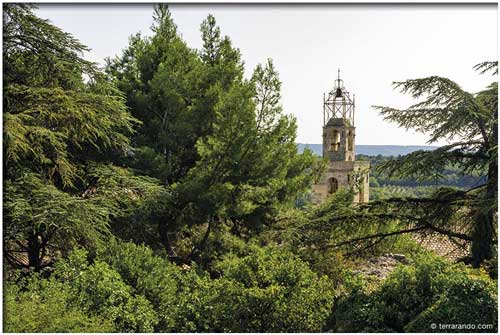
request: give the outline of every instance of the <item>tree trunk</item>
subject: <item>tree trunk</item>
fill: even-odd
[[[205,249],[208,238],[210,234],[213,222],[213,218],[210,218],[208,221],[208,226],[204,236],[200,244],[200,248],[199,246],[200,251],[202,251]]]
[[[193,260],[201,264],[203,264],[203,262],[202,255],[206,248],[207,243],[210,233],[212,229],[214,219],[212,217],[208,219],[208,226],[206,231],[202,239],[198,245],[193,250],[190,257]]]
[[[41,268],[41,259],[40,257],[41,247],[38,235],[36,234],[31,234],[28,238],[28,249],[27,247],[29,267],[35,269],[35,271],[39,271]]]
[[[495,233],[494,228],[495,217],[497,209],[497,194],[498,170],[497,155],[489,152],[490,159],[488,167],[488,178],[485,198],[481,207],[476,217],[475,228],[473,234],[473,239],[471,251],[472,255],[472,266],[477,267],[485,260],[491,259],[493,255]],[[496,124],[493,128],[492,139],[492,143],[495,147],[498,142],[498,132]],[[498,114],[495,112],[495,119],[498,120]]]
[[[169,258],[175,258],[176,256],[169,239],[168,234],[169,232],[166,224],[164,223],[159,223],[158,227],[160,239],[161,244],[162,243]]]
[[[493,257],[494,224],[494,218],[496,214],[495,205],[495,193],[496,181],[494,182],[489,180],[485,197],[484,204],[479,210],[476,216],[475,228],[473,233],[472,252],[472,266],[477,267],[485,260],[487,260]]]

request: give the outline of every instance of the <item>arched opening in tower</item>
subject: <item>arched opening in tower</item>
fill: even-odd
[[[338,182],[336,178],[332,177],[328,179],[328,193],[331,194],[335,193],[338,189]]]
[[[337,151],[339,150],[340,138],[340,134],[337,130],[333,130],[331,134],[330,143],[330,151]]]

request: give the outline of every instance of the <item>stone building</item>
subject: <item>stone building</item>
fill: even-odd
[[[340,69],[339,75],[332,90],[328,94],[324,94],[323,101],[323,129],[322,154],[328,161],[328,166],[327,170],[318,183],[312,186],[312,202],[318,204],[322,202],[331,194],[335,193],[338,189],[348,187],[354,187],[357,193],[354,199],[356,203],[369,201],[369,173],[370,163],[367,161],[355,161],[355,128],[354,124],[355,108],[355,100],[345,88],[343,82],[340,78]]]

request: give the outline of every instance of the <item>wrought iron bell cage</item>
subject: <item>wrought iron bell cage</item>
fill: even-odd
[[[324,94],[323,99],[323,105],[324,127],[330,119],[342,119],[345,126],[354,126],[355,97],[353,93],[352,100],[349,92],[345,88],[343,80],[340,77],[340,70],[338,70],[338,77],[332,90],[327,94],[329,95]]]

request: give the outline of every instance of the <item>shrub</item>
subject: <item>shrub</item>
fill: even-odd
[[[136,292],[143,295],[152,302],[160,321],[155,331],[168,332],[211,332],[318,331],[322,329],[333,301],[333,291],[326,276],[320,278],[302,261],[290,253],[254,246],[245,251],[239,250],[240,256],[228,256],[214,266],[214,273],[219,273],[220,278],[213,279],[195,264],[184,270],[157,256],[149,248],[129,243],[110,242],[108,249],[99,254],[98,259],[109,263]]]
[[[3,331],[17,333],[48,333],[69,332],[73,333],[112,332],[117,331],[112,321],[104,316],[90,314],[72,303],[73,297],[69,287],[59,282],[52,280],[41,279],[36,275],[27,281],[22,289],[17,285],[11,282],[6,282],[4,286],[4,322]]]
[[[346,277],[343,288],[343,292],[340,299],[335,302],[332,315],[328,322],[328,328],[332,329],[336,332],[388,332],[392,330],[384,326],[382,314],[377,311],[376,304],[373,298],[374,290],[379,286],[378,279],[366,278],[358,275]]]
[[[56,266],[54,277],[70,287],[73,297],[73,302],[85,310],[102,316],[113,321],[118,331],[125,332],[152,332],[158,321],[150,302],[144,297],[138,294],[134,294],[132,288],[124,282],[120,274],[104,262],[97,260],[93,264],[89,264],[86,259],[86,253],[82,250],[74,250],[67,260],[62,260]]]
[[[327,276],[319,277],[309,268],[307,264],[291,253],[271,248],[262,248],[255,246],[251,246],[246,257],[228,257],[217,265],[217,269],[223,274],[217,285],[225,288],[218,295],[214,302],[227,309],[228,313],[211,318],[218,321],[218,328],[211,331],[258,332],[318,332],[324,328],[328,312],[332,305],[334,293],[331,283]]]
[[[178,327],[182,327],[183,320],[179,320],[179,316],[181,312],[179,302],[182,278],[187,275],[177,266],[165,259],[154,255],[150,248],[132,243],[125,243],[111,240],[106,249],[101,251],[98,256],[98,259],[105,262],[118,272],[126,283],[132,287],[136,294],[142,295],[150,301],[156,312],[158,319],[158,323],[155,327],[155,331],[162,332],[168,332],[177,331]],[[196,276],[188,276],[194,280]]]
[[[497,310],[498,303],[497,298],[496,283],[490,280],[485,276],[472,276],[467,270],[462,273],[458,272],[449,277],[449,288],[440,297],[436,302],[426,309],[405,327],[405,331],[414,332],[446,332],[455,331],[472,332],[497,332],[498,327]],[[439,325],[450,325],[441,327]]]
[[[330,321],[330,325],[335,331],[350,332],[360,332],[364,331],[377,332],[401,332],[405,331],[420,332],[436,331],[428,327],[433,323],[460,324],[491,324],[496,330],[497,324],[496,316],[497,311],[496,284],[485,275],[464,265],[452,265],[437,257],[421,255],[417,257],[414,265],[400,266],[385,280],[372,289],[367,288],[366,281],[359,278],[349,283],[347,293],[337,302]]]
[[[414,266],[404,266],[400,267],[390,276],[382,284],[376,295],[377,307],[383,317],[384,324],[389,328],[399,332],[403,331],[404,326],[437,299],[441,293],[445,292],[447,283],[445,278],[440,277],[446,271],[447,263],[438,258],[420,257]]]

